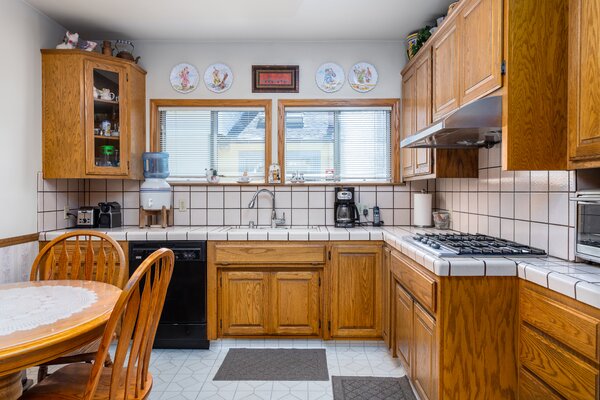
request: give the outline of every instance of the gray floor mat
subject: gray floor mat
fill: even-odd
[[[333,392],[334,400],[417,400],[413,392],[407,377],[396,378],[390,377],[371,377],[349,376],[332,376]]]

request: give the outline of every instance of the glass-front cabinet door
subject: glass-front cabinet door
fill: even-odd
[[[127,74],[126,68],[108,63],[102,63],[85,60],[85,124],[86,146],[86,170],[87,174],[110,175],[128,175],[128,142],[128,125],[126,108],[127,94],[127,88],[126,84]]]

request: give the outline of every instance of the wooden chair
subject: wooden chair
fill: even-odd
[[[109,283],[122,288],[127,274],[127,266],[124,253],[120,245],[116,241],[105,234],[89,230],[78,230],[61,235],[47,244],[40,252],[34,261],[30,276],[30,281],[45,280],[57,280],[72,279],[91,280]],[[43,380],[48,374],[48,366],[78,362],[90,362],[94,360],[101,338],[68,354],[39,366],[38,373],[38,382]],[[105,361],[110,364],[110,357]]]
[[[20,400],[86,400],[147,399],[152,386],[152,377],[148,370],[152,347],[174,265],[174,255],[171,250],[162,248],[154,252],[139,266],[126,285],[112,312],[104,332],[94,364],[81,363],[66,365],[33,387],[22,396]],[[105,367],[104,363],[115,331],[121,321],[121,330],[113,361],[112,367]]]

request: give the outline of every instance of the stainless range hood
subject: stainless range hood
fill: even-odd
[[[447,149],[466,148],[478,148],[483,147],[490,148],[501,141],[502,133],[502,96],[494,96],[480,99],[461,108],[449,115],[405,139],[401,143],[401,148],[443,148]]]

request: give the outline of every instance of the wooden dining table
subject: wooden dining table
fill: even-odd
[[[21,378],[23,370],[57,358],[97,339],[102,335],[106,324],[121,292],[116,286],[100,282],[72,280],[57,280],[14,283],[0,285],[0,399],[7,400],[17,399],[21,395],[22,389]]]

